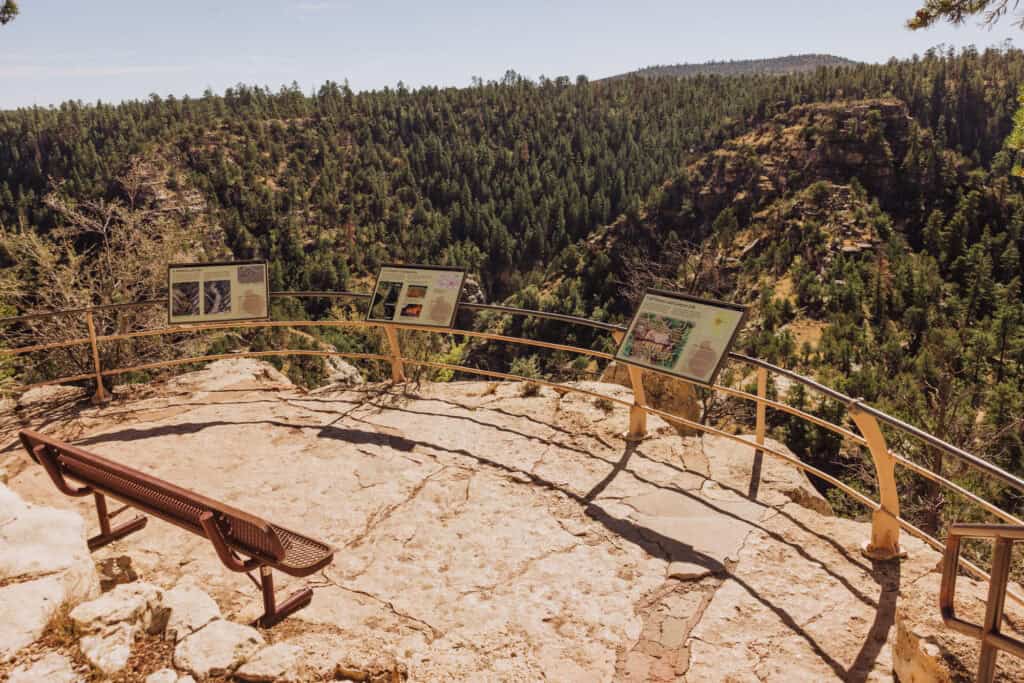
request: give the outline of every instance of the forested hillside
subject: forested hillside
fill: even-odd
[[[713,61],[701,63],[650,66],[612,78],[620,78],[635,75],[645,77],[690,77],[698,75],[710,75],[731,76],[760,74],[781,75],[814,71],[822,67],[853,66],[857,62],[833,55],[819,54],[806,54],[764,59]]]
[[[742,349],[817,376],[1020,472],[1024,375],[1020,249],[1024,246],[1024,195],[1009,171],[1016,159],[1004,148],[1024,76],[1024,52],[968,49],[879,65],[828,66],[800,74],[650,78],[525,80],[516,75],[462,89],[389,89],[359,94],[330,82],[309,97],[295,87],[277,92],[244,86],[196,99],[157,98],[118,105],[76,103],[0,113],[0,262],[5,306],[23,312],[53,300],[48,275],[76,254],[87,260],[104,251],[112,215],[124,234],[175,245],[182,254],[270,259],[273,289],[360,289],[379,264],[392,260],[465,265],[490,300],[623,321],[643,286],[654,283],[754,304]],[[779,423],[794,448],[855,480],[859,461],[803,425]],[[104,287],[67,286],[61,295],[75,305],[141,297],[120,274]],[[580,343],[610,343],[554,324],[482,318],[479,323]],[[431,349],[504,369],[513,359],[490,346]],[[916,513],[934,528],[945,505],[937,492],[923,491]],[[562,375],[583,370],[554,354],[530,361],[538,371]],[[330,343],[364,349],[367,339],[332,335]],[[806,402],[799,390],[778,389],[786,401]],[[322,301],[289,314],[325,314]],[[939,455],[914,453],[942,470]]]

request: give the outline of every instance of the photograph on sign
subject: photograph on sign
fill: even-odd
[[[660,370],[705,384],[712,384],[744,320],[746,310],[743,306],[657,290],[647,290],[616,353],[616,360],[632,364]]]
[[[170,324],[263,319],[269,318],[269,282],[266,262],[235,262],[231,263],[179,264],[168,266],[168,314]]]
[[[440,327],[451,327],[454,323],[457,306],[466,272],[460,269],[435,266],[405,265],[381,266],[367,315],[367,321],[389,322]]]

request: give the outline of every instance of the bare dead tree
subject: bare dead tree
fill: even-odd
[[[137,159],[120,179],[121,198],[77,201],[67,196],[58,184],[43,200],[58,218],[58,227],[44,236],[34,231],[0,232],[0,247],[13,265],[0,276],[0,302],[22,314],[160,299],[165,296],[168,263],[190,257],[189,220],[167,198],[154,191],[154,169]],[[37,318],[0,329],[0,343],[8,347],[63,342],[88,336],[84,315]],[[112,368],[172,358],[194,342],[187,338],[152,337],[100,344],[101,365]],[[93,368],[90,350],[81,346],[33,354],[31,359],[22,357],[17,368],[23,382],[89,373]],[[167,323],[165,307],[154,306],[95,311],[97,335],[116,334]]]
[[[648,250],[638,250],[625,259],[623,279],[621,283],[621,291],[633,308],[637,306],[648,288],[658,288],[698,295],[706,295],[718,293],[722,284],[722,273],[721,264],[724,258],[724,252],[717,237],[713,236],[700,242],[671,242],[656,257]],[[696,392],[701,404],[700,422],[706,423],[715,408],[716,392],[698,388]]]
[[[721,264],[725,253],[715,237],[699,242],[678,242],[671,244],[656,257],[647,251],[637,251],[625,259],[622,287],[623,295],[634,305],[638,304],[647,288],[659,288],[695,294],[712,294],[719,291],[722,283],[722,273]]]

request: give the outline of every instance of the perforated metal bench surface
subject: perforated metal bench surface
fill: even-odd
[[[304,577],[323,569],[333,560],[334,549],[327,544],[194,492],[74,446],[28,430],[22,430],[19,435],[24,446],[34,460],[43,466],[58,489],[71,497],[94,495],[101,533],[89,539],[89,548],[94,550],[143,528],[147,520],[142,516],[112,528],[105,498],[107,496],[210,540],[221,561],[232,571],[248,573],[259,568],[261,577],[257,584],[262,589],[266,612],[256,623],[268,627],[310,603],[312,592],[308,587],[289,598],[280,606],[275,605],[271,568],[296,577]],[[78,489],[69,484],[69,479],[84,485]]]

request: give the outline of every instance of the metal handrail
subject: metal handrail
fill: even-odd
[[[501,378],[527,379],[506,374],[403,358],[397,348],[396,329],[469,336],[495,341],[523,344],[612,360],[611,354],[591,349],[457,328],[423,327],[361,321],[322,320],[318,321],[267,321],[233,322],[153,328],[123,334],[97,335],[90,324],[90,337],[11,349],[0,349],[0,354],[11,355],[88,344],[92,344],[96,372],[38,383],[33,386],[95,378],[101,392],[102,378],[133,371],[246,355],[256,357],[282,355],[303,355],[336,356],[391,361],[393,378],[401,378],[403,364],[431,366]],[[764,452],[764,407],[779,410],[836,433],[851,442],[869,449],[878,469],[880,491],[894,488],[895,484],[885,485],[891,478],[891,468],[898,465],[939,483],[1005,521],[1018,521],[1015,517],[938,474],[888,450],[876,424],[877,420],[962,460],[1016,490],[1024,492],[1024,481],[994,465],[886,413],[803,375],[760,359],[733,352],[729,354],[730,360],[758,368],[759,390],[757,396],[734,388],[682,380],[703,388],[757,403],[758,407],[757,452]],[[101,370],[96,347],[101,343],[149,336],[248,327],[299,327],[303,326],[357,327],[363,326],[384,328],[392,349],[391,355],[367,354],[344,354],[322,351],[245,352],[150,363],[130,368]],[[847,407],[864,436],[783,403],[767,399],[764,380],[769,372],[787,378]],[[872,543],[867,547],[878,556],[899,555],[898,530],[909,526],[915,535],[934,540],[899,516],[898,501],[891,490],[888,503],[884,494],[882,504],[870,501],[874,516]],[[460,302],[459,307],[469,310],[538,318],[587,327],[612,334],[618,340],[626,330],[624,326],[570,315],[497,305]],[[643,396],[642,374],[647,372],[680,380],[669,372],[653,368],[630,374],[635,396],[631,409],[631,432],[634,436],[645,429],[641,416],[656,414],[706,432],[708,428],[647,406]],[[90,320],[94,312],[135,307],[166,305],[166,298],[27,314],[0,319],[0,326],[37,319],[85,313]],[[279,291],[270,293],[273,298],[297,297],[368,300],[371,295],[365,292]],[[839,481],[798,461],[793,464],[831,483]],[[838,482],[839,487],[862,503],[867,499]]]
[[[867,404],[861,403],[860,409],[891,426],[967,463],[1019,491],[1024,492],[1024,479],[1019,478],[994,465],[923,430]],[[546,319],[578,325],[609,332],[625,332],[627,327],[577,316],[500,305],[459,302],[458,307],[470,310],[487,310],[505,314]],[[759,359],[735,352],[729,352],[730,360],[765,369],[772,373],[786,378],[847,406],[851,405],[856,399],[801,374]],[[32,313],[18,316],[0,318],[0,326],[42,318],[135,307],[167,305],[166,297],[135,302],[128,302]],[[271,291],[271,298],[342,298],[368,300],[372,295],[367,292],[313,290],[315,291]],[[0,353],[9,355],[81,345],[87,342],[88,338],[79,338],[66,341],[11,349],[0,349]],[[650,368],[651,372],[675,378],[673,374]]]

